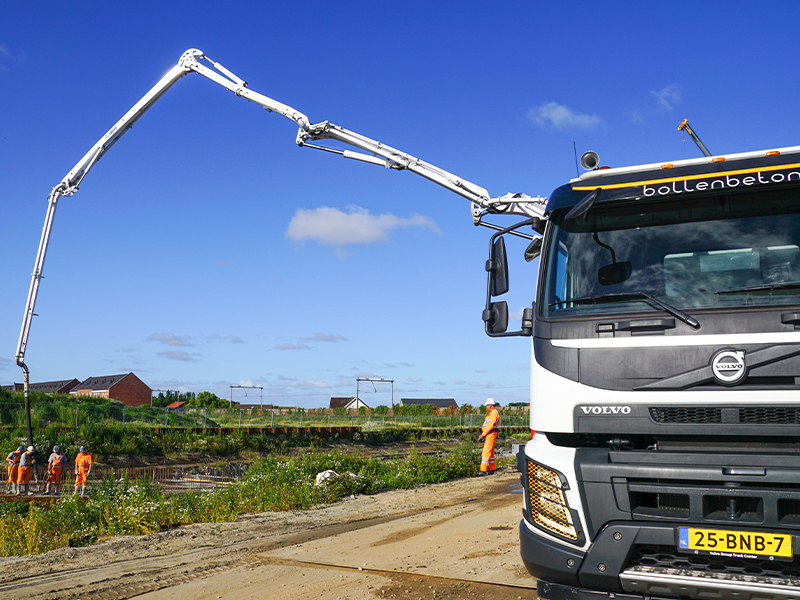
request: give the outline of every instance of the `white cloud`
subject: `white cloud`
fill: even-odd
[[[177,346],[194,346],[194,344],[191,340],[191,336],[177,336],[170,332],[159,334],[153,333],[147,339],[147,341],[154,341],[162,343],[168,346],[176,347]]]
[[[171,360],[183,362],[197,362],[197,357],[202,356],[198,353],[189,353],[183,350],[170,350],[166,351],[158,352],[158,356]]]
[[[174,379],[167,380],[160,380],[150,381],[149,384],[154,391],[167,390],[184,392],[196,390],[201,384]]]
[[[521,321],[522,319],[525,308],[529,308],[523,306],[516,311],[512,313],[509,314],[509,320],[512,320]]]
[[[440,233],[438,226],[429,218],[419,215],[403,218],[391,214],[373,215],[366,209],[350,205],[343,211],[337,208],[323,207],[311,210],[302,209],[297,211],[291,220],[284,236],[296,242],[315,241],[324,245],[337,247],[360,244],[388,243],[390,231],[398,228],[421,227],[435,233]]]
[[[422,378],[417,376],[411,376],[407,378],[406,381],[410,383],[417,383],[422,381]]]
[[[231,343],[236,344],[241,344],[245,343],[243,339],[238,336],[234,335],[230,335],[222,336],[215,333],[208,336],[207,341],[208,343],[217,342],[215,341],[225,340]]]
[[[327,334],[318,332],[313,334],[313,337],[309,338],[303,338],[307,341],[329,342],[333,343],[343,341],[349,341],[348,338],[338,334]]]
[[[554,102],[546,102],[537,107],[530,108],[528,112],[528,119],[542,127],[559,129],[560,130],[593,130],[603,124],[602,118],[595,114],[588,114],[575,112],[570,107]]]
[[[677,84],[672,84],[657,91],[652,91],[650,92],[656,99],[659,109],[663,111],[672,111],[674,106],[682,102],[682,88]]]
[[[454,385],[463,386],[468,386],[474,388],[480,388],[499,387],[494,384],[485,380],[475,381],[468,381],[460,379],[455,379],[451,381]]]
[[[330,388],[330,385],[326,382],[318,380],[308,379],[300,380],[296,378],[292,378],[280,376],[278,378],[280,388],[285,388],[287,387],[297,389],[325,389]]]
[[[309,350],[313,348],[301,342],[296,344],[288,343],[278,345],[274,346],[274,349],[279,350]]]

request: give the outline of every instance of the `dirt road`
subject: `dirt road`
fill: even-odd
[[[432,600],[449,600],[486,597],[495,600],[536,599],[535,582],[520,565],[517,530],[521,505],[519,474],[509,468],[493,476],[351,498],[337,504],[306,511],[245,515],[232,523],[188,525],[158,534],[109,538],[86,548],[65,548],[39,556],[0,558],[0,597],[11,600],[120,600],[130,598],[145,600],[185,599],[200,600],[299,599],[306,598],[361,600],[404,598]]]

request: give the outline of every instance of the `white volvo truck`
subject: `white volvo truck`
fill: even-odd
[[[83,156],[50,194],[15,358],[23,371],[30,440],[29,371],[24,358],[58,200],[75,193],[90,169],[175,82],[193,71],[299,126],[296,143],[397,170],[412,171],[470,200],[473,223],[496,230],[491,240],[484,322],[489,336],[532,336],[531,385],[531,440],[516,457],[525,493],[520,538],[522,561],[538,582],[538,595],[552,600],[618,597],[800,598],[800,543],[800,396],[800,147],[727,156],[711,156],[693,134],[705,158],[616,169],[599,168],[592,152],[582,162],[589,172],[555,191],[548,200],[519,193],[491,198],[485,189],[405,153],[325,121],[313,125],[303,113],[249,89],[245,81],[193,48]],[[538,300],[523,311],[521,330],[509,332],[507,302],[495,300],[509,289],[504,236],[527,238],[526,260],[539,257]],[[506,228],[486,221],[488,215],[517,215],[517,222]],[[361,152],[310,143],[322,140],[358,148]]]
[[[551,600],[646,597],[739,599],[800,598],[800,351],[800,147],[620,168],[595,168],[554,191],[547,204],[533,328],[531,372],[531,440],[517,456],[525,498],[520,530],[521,554],[528,571],[539,579],[538,596]]]

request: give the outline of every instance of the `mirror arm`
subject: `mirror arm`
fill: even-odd
[[[481,221],[475,225],[486,227],[498,232],[502,231],[511,235],[532,241],[537,238],[535,236],[515,231],[493,224]],[[532,226],[533,224],[536,231],[535,222],[541,219],[533,218],[514,226],[515,227],[526,224],[525,223],[533,221]]]

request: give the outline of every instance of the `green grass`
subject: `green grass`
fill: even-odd
[[[296,457],[273,455],[255,462],[240,483],[210,492],[191,492],[165,496],[159,488],[148,481],[106,481],[95,484],[89,497],[84,500],[69,496],[49,507],[21,501],[0,502],[0,555],[4,556],[40,553],[69,545],[86,544],[103,535],[132,535],[156,532],[164,526],[185,523],[232,521],[242,513],[307,509],[316,505],[332,503],[350,494],[374,494],[382,490],[411,488],[418,485],[437,483],[474,475],[478,469],[481,454],[475,446],[465,443],[452,452],[441,457],[420,455],[413,450],[408,457],[383,460],[335,451],[311,453]],[[330,468],[341,475],[321,486],[314,485],[316,474]]]

